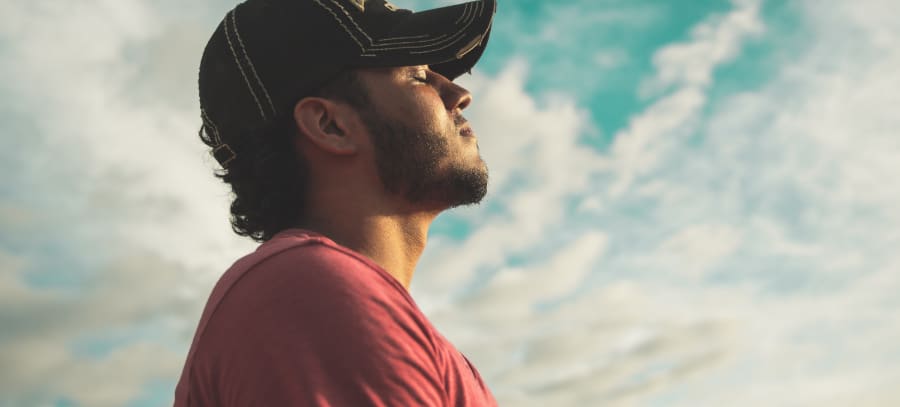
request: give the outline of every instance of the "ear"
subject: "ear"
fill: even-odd
[[[350,125],[350,113],[346,107],[324,98],[308,97],[298,101],[294,108],[293,116],[301,137],[305,137],[315,146],[329,153],[341,155],[348,155],[356,153],[359,147],[349,133]]]

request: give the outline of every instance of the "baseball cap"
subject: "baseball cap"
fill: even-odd
[[[208,41],[201,60],[199,72],[200,106],[204,129],[214,142],[213,155],[224,168],[239,154],[236,138],[247,137],[280,115],[292,110],[295,103],[329,81],[344,70],[353,68],[428,65],[436,72],[452,80],[472,69],[487,45],[497,0],[479,0],[418,12],[398,8],[386,0],[246,0],[227,13]]]

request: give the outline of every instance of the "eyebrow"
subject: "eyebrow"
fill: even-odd
[[[412,72],[417,71],[423,68],[427,70],[431,71],[431,69],[429,65],[415,65],[413,66],[407,66],[405,70],[409,72]]]

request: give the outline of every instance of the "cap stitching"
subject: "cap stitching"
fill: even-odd
[[[235,159],[237,154],[234,151],[228,144],[223,142],[220,135],[217,127],[214,123],[208,116],[204,109],[201,106],[201,118],[205,127],[208,127],[207,132],[211,129],[214,145],[211,154],[220,164],[223,168],[227,168],[228,164]],[[217,153],[223,149],[227,149],[229,153],[229,157],[220,162]]]
[[[410,54],[420,54],[429,53],[441,50],[451,46],[458,42],[460,38],[465,36],[465,32],[468,28],[481,13],[484,8],[484,2],[472,3],[466,3],[464,12],[456,21],[457,26],[461,20],[467,20],[463,28],[449,38],[437,40],[447,35],[425,41],[402,42],[380,45],[375,45],[371,38],[356,22],[347,10],[335,0],[329,0],[335,5],[341,9],[343,13],[350,21],[360,33],[364,35],[369,41],[370,47],[365,46],[354,36],[332,8],[325,5],[319,0],[313,0],[318,4],[330,12],[342,27],[360,47],[362,51],[362,56],[375,56],[368,53],[371,51],[392,51],[408,49],[413,50],[424,47],[429,48],[438,46],[445,43],[448,43],[441,47],[434,49],[419,51],[409,51]]]
[[[263,120],[267,119],[263,108],[248,78],[247,77],[239,58],[234,48],[229,31],[229,23],[228,25],[229,16],[226,15],[224,23],[226,39],[233,56],[241,74],[250,92],[258,107]],[[229,14],[234,13],[234,9],[229,12]]]
[[[353,35],[336,13],[319,0],[313,0],[331,14],[339,24],[351,38],[360,47],[361,51],[365,52],[366,50],[365,46]]]
[[[207,125],[211,128],[214,139],[215,144],[217,145],[222,143],[222,141],[217,128],[213,121],[209,118],[207,114],[203,108],[201,108],[201,118],[205,125]]]
[[[365,12],[365,0],[350,0],[352,4],[358,8],[361,12]]]
[[[423,54],[436,52],[445,49],[458,43],[465,36],[461,36],[452,42],[438,48],[431,49],[418,51],[409,51],[410,54]]]
[[[474,21],[477,16],[477,12],[472,13],[468,12],[475,9],[472,7],[467,7],[467,11],[464,11],[463,15],[468,20],[463,28],[458,31],[447,39],[443,39],[446,35],[446,34],[430,40],[426,41],[402,43],[395,43],[370,47],[370,50],[386,51],[390,51],[408,49],[416,49],[434,47],[441,45],[448,41],[454,41],[453,38],[461,35],[465,35],[465,31]],[[406,46],[402,46],[405,44],[410,44]],[[421,53],[429,52],[431,51],[426,51]]]
[[[368,49],[373,50],[381,49],[387,47],[399,46],[411,44],[416,44],[420,45],[425,44],[428,42],[440,42],[443,38],[447,37],[447,34],[441,34],[441,35],[433,38],[428,41],[417,41],[393,42],[388,44],[378,45],[373,46]]]
[[[463,36],[459,36],[461,37],[457,38],[452,42],[440,47],[436,48],[416,51],[417,50],[409,51],[409,53],[414,54],[423,54],[436,52],[447,48],[455,45],[461,40],[465,37]]]
[[[374,47],[371,49],[380,51],[412,49],[414,51],[409,51],[410,54],[420,54],[429,53],[444,49],[453,45],[461,38],[465,37],[466,31],[472,24],[480,13],[477,11],[468,18],[468,22],[456,33],[448,38],[428,45],[420,44],[416,46],[384,47]],[[429,48],[436,47],[445,43],[448,43],[441,47],[435,49],[419,50],[415,50],[422,48]],[[480,3],[479,3],[478,7],[484,6]]]
[[[403,46],[380,46],[372,47],[371,50],[386,51],[390,51],[408,49],[416,49],[436,47],[449,41],[449,44],[443,47],[436,49],[438,50],[446,48],[454,44],[459,39],[455,37],[465,36],[467,30],[472,24],[478,16],[480,12],[476,11],[472,13],[463,13],[468,15],[466,24],[454,34],[448,38],[438,41],[424,41],[415,45]],[[432,52],[437,50],[428,50],[426,51],[421,51],[415,52],[411,51],[409,52],[419,54]],[[478,7],[483,5],[479,3]]]
[[[465,15],[469,12],[470,6],[473,4],[471,3],[466,3],[464,13],[453,23],[457,25],[461,23],[459,22],[464,19]]]
[[[338,6],[347,17],[350,21],[357,29],[357,30],[365,36],[371,46],[373,42],[372,38],[358,25],[351,15],[341,4],[334,0],[331,0],[332,3]]]
[[[471,40],[458,51],[455,58],[460,59],[470,52],[482,43],[482,41],[484,34],[480,34]]]
[[[243,42],[236,23],[236,9],[231,15],[233,29],[245,58],[247,61],[255,78],[263,92],[264,96],[265,96],[272,111],[273,116],[277,115],[277,111],[271,98],[263,82],[259,76]]]
[[[466,34],[461,31],[449,37],[445,34],[444,34],[430,41],[397,43],[370,47],[369,50],[384,51],[391,50],[414,49],[434,47],[441,45],[448,41],[452,41],[453,37]]]
[[[477,6],[478,10],[474,12],[469,20],[462,29],[460,29],[453,37],[459,37],[454,39],[450,42],[443,46],[438,48],[428,50],[414,51],[410,51],[410,53],[420,54],[434,52],[445,49],[449,47],[454,45],[464,38],[465,38],[465,34],[468,29],[477,18],[478,16],[482,15],[484,7],[484,2],[479,2]],[[436,46],[439,44],[435,44],[431,46]]]
[[[376,39],[375,43],[380,42],[386,42],[394,40],[401,40],[414,39],[427,38],[429,34],[421,34],[423,35],[409,36],[385,37],[385,38]]]

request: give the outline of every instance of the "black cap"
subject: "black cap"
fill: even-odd
[[[247,0],[228,12],[207,43],[200,65],[199,86],[201,113],[205,129],[215,142],[213,154],[224,168],[237,154],[225,141],[233,135],[262,127],[278,115],[290,111],[298,100],[348,68],[430,65],[431,69],[452,80],[471,69],[485,50],[497,0],[480,0],[419,12],[401,9],[384,0]]]

